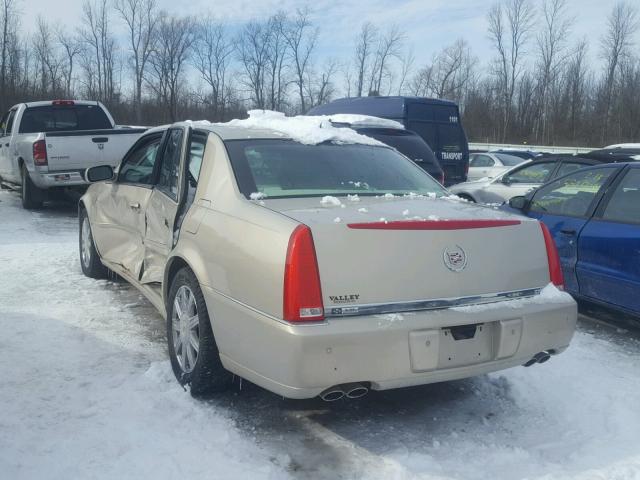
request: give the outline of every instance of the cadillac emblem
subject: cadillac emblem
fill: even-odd
[[[467,265],[467,257],[465,252],[460,246],[456,245],[455,246],[445,247],[443,254],[444,263],[448,269],[454,272],[459,272],[465,269]]]

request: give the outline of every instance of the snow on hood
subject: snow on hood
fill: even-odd
[[[342,144],[359,144],[384,146],[384,144],[370,137],[360,134],[349,128],[342,128],[334,127],[330,120],[337,116],[303,116],[287,117],[284,113],[266,110],[250,110],[248,119],[235,119],[225,123],[212,124],[216,125],[254,129],[272,130],[303,144],[314,145],[329,141]],[[365,117],[350,115],[347,117]]]

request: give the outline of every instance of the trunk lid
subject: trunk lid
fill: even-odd
[[[332,197],[323,202],[317,198],[309,198],[264,200],[265,206],[309,226],[312,232],[317,255],[325,312],[330,313],[345,306],[413,302],[500,294],[543,287],[549,282],[548,260],[542,231],[537,221],[449,198],[437,199],[422,197],[360,197],[355,201],[342,197],[337,201]]]

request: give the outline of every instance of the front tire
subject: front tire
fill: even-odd
[[[79,248],[81,268],[85,276],[96,279],[103,279],[107,277],[108,271],[106,267],[102,264],[98,253],[95,246],[88,217],[86,210],[81,208],[79,218]]]
[[[23,208],[28,209],[37,209],[42,208],[43,204],[42,198],[43,192],[33,184],[26,168],[22,165],[21,170],[21,199]]]
[[[169,291],[167,303],[167,330],[168,348],[173,371],[179,382],[183,385],[190,385],[191,395],[195,397],[226,390],[231,383],[231,374],[223,367],[215,339],[212,330],[208,312],[200,286],[193,272],[186,267],[178,271],[173,280]]]

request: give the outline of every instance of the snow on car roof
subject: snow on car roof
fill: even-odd
[[[404,130],[404,126],[399,122],[396,121],[378,117],[366,115],[352,114],[330,114],[332,115],[320,116],[318,118],[327,118],[333,123],[348,124],[353,127],[366,128],[386,128]]]
[[[332,116],[301,116],[287,117],[284,113],[266,110],[250,110],[248,119],[235,119],[225,123],[213,123],[206,121],[193,122],[189,121],[184,123],[210,130],[221,136],[225,140],[249,138],[288,138],[303,144],[314,145],[326,142],[331,142],[343,144],[358,144],[384,146],[384,144],[370,137],[360,134],[349,128],[335,127],[331,121]],[[376,118],[357,115],[348,115],[353,119],[361,121]]]

